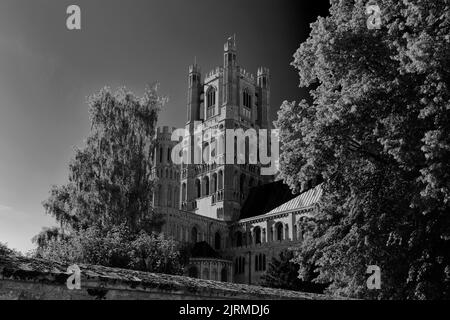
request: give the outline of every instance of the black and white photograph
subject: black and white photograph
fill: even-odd
[[[450,300],[450,0],[0,0],[0,300],[53,300],[139,300],[150,308],[164,310],[168,319],[229,319],[240,318],[279,319],[284,311],[320,302],[315,308],[326,309],[325,305],[364,301]]]

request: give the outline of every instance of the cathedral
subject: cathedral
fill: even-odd
[[[179,242],[192,245],[192,253],[186,276],[211,280],[258,285],[272,258],[278,258],[280,252],[296,245],[302,241],[302,227],[322,193],[320,185],[295,196],[282,181],[275,181],[275,177],[261,174],[262,165],[259,160],[255,163],[231,164],[225,161],[198,163],[189,161],[180,165],[173,162],[172,152],[179,141],[171,140],[175,128],[161,127],[157,129],[153,173],[157,180],[153,200],[155,209],[165,215],[165,222],[162,232]],[[269,120],[270,102],[270,74],[268,68],[258,68],[256,77],[238,65],[235,37],[230,37],[224,45],[223,65],[214,69],[203,77],[199,66],[195,64],[189,67],[186,133],[193,135],[197,128],[222,132],[226,130],[271,129]],[[216,158],[225,157],[225,150],[217,150]]]

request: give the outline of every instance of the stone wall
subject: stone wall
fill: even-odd
[[[190,299],[194,300],[201,299],[205,300],[220,299],[294,299],[303,300],[328,299],[328,297],[321,295],[280,290],[237,284],[195,279],[187,277],[150,273],[89,265],[79,265],[81,272],[81,290],[68,290],[66,283],[69,276],[66,272],[68,266],[63,264],[41,260],[18,257],[10,257],[0,256],[0,299],[53,300],[70,300],[115,299],[124,300]]]

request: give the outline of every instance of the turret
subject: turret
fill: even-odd
[[[270,99],[270,73],[268,68],[260,67],[262,68],[258,68],[257,74],[258,98],[258,122],[262,128],[269,128]]]
[[[195,62],[195,64],[189,66],[189,71],[188,80],[189,84],[188,93],[187,118],[187,124],[200,120],[200,109],[202,89],[201,75],[201,71]]]

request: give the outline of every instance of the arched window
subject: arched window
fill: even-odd
[[[223,189],[223,172],[224,171],[220,170],[218,176],[218,189],[221,190]]]
[[[197,198],[200,198],[201,196],[201,184],[200,180],[196,179],[195,182],[196,194]]]
[[[216,250],[220,250],[221,248],[221,236],[219,232],[216,232],[215,235],[214,246]]]
[[[217,191],[217,175],[215,172],[212,176],[212,182],[211,180],[212,186],[212,193],[218,192]]]
[[[161,146],[159,149],[159,155],[160,157],[159,158],[161,164],[163,161],[163,149]]]
[[[260,244],[261,242],[261,228],[259,227],[255,227],[254,232],[255,240],[255,244]]]
[[[283,239],[283,225],[282,223],[278,223],[276,227],[276,231],[277,241],[282,241]]]
[[[251,118],[252,99],[251,93],[250,93],[248,89],[244,89],[243,94],[243,102],[242,115],[247,118]]]
[[[183,202],[186,201],[186,197],[187,197],[186,193],[187,191],[186,187],[186,183],[183,183],[182,186],[182,200]]]
[[[252,102],[252,98],[250,93],[248,89],[246,87],[243,92],[243,103],[244,107],[251,108]]]
[[[263,254],[262,259],[262,270],[266,271],[264,270],[266,270],[266,256],[267,255]]]
[[[209,118],[215,115],[216,95],[216,89],[212,87],[211,87],[207,90],[206,97],[206,102],[207,114],[207,118]]]
[[[209,190],[210,186],[209,181],[209,177],[207,176],[206,175],[203,179],[204,183],[204,196],[208,196],[209,194]]]

